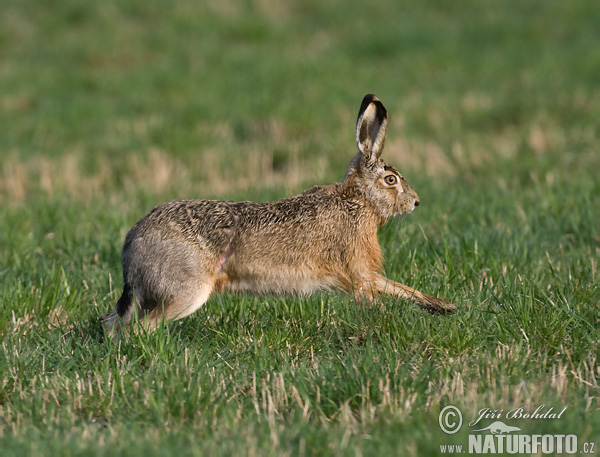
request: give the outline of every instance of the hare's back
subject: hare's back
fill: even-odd
[[[235,236],[238,217],[229,202],[206,200],[176,200],[159,205],[132,227],[126,238],[123,253],[124,267],[128,257],[148,258],[152,252],[158,262],[161,257],[161,250],[168,246],[184,245],[189,252],[202,251],[204,256],[217,257],[225,250]]]

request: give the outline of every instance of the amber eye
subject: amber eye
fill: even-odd
[[[391,186],[397,184],[397,180],[398,181],[396,176],[390,174],[385,177],[384,180],[386,184]]]

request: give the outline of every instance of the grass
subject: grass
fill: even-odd
[[[441,444],[467,444],[471,421],[481,409],[568,408],[559,420],[505,420],[528,434],[577,434],[579,441],[600,443],[598,406],[600,295],[598,272],[600,195],[598,139],[600,59],[598,52],[600,8],[589,2],[365,2],[182,1],[167,5],[159,1],[107,1],[97,5],[65,0],[53,3],[26,0],[6,4],[0,23],[0,442],[3,455],[439,455]],[[411,216],[389,222],[379,233],[389,277],[457,303],[461,311],[453,317],[431,317],[410,304],[389,299],[367,307],[333,292],[306,298],[216,295],[194,316],[116,344],[96,342],[97,316],[112,308],[121,290],[120,250],[127,229],[152,207],[171,198],[276,199],[313,185],[341,179],[354,150],[354,120],[361,99],[366,92],[377,93],[391,113],[385,157],[402,171],[423,202]],[[466,423],[457,435],[444,435],[437,422],[441,409],[450,403],[461,408]]]

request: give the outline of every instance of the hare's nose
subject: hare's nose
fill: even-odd
[[[415,207],[419,206],[420,203],[419,200],[415,200],[414,205]]]

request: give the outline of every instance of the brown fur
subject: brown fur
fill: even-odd
[[[395,215],[410,213],[419,203],[418,197],[399,172],[381,160],[387,126],[387,111],[374,95],[366,95],[360,109],[356,127],[358,155],[351,161],[344,180],[340,183],[314,187],[299,195],[268,203],[192,200],[177,200],[160,205],[132,227],[126,238],[123,251],[124,291],[113,312],[101,317],[105,332],[113,338],[121,325],[129,323],[136,314],[149,329],[160,321],[185,317],[200,307],[214,291],[233,291],[266,294],[308,294],[319,290],[336,289],[354,295],[357,300],[373,300],[382,293],[413,301],[433,313],[449,313],[455,311],[455,305],[388,279],[382,275],[382,255],[377,236],[377,229]]]

